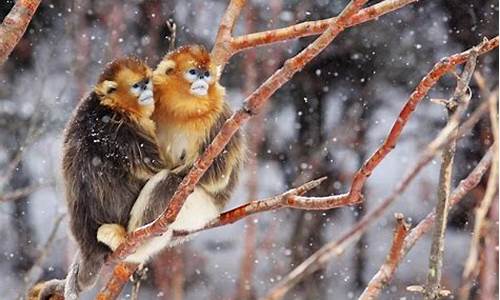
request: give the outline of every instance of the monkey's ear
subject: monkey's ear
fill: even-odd
[[[103,96],[108,95],[116,90],[118,86],[118,84],[114,81],[105,80],[97,85],[95,89],[96,93],[101,96]]]
[[[160,63],[157,67],[153,73],[153,75],[167,75],[172,72],[175,68],[176,67],[176,63],[172,60],[165,60],[161,62]]]

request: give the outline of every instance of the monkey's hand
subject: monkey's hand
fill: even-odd
[[[116,224],[103,224],[98,228],[97,235],[97,240],[102,243],[106,244],[114,252],[118,247],[126,238],[127,234],[126,230],[122,225]]]

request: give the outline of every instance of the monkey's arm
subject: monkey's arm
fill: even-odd
[[[234,188],[238,180],[239,170],[246,156],[246,149],[245,140],[241,132],[238,130],[218,157],[214,161],[200,181],[199,184],[209,192],[214,198],[219,210],[222,210],[229,199]],[[214,125],[211,129],[210,135],[201,151],[205,149],[213,139],[217,135],[227,119],[232,115],[232,111],[227,104],[224,104],[223,111]]]

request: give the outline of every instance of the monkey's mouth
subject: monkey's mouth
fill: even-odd
[[[206,96],[208,91],[208,83],[203,80],[196,80],[196,81],[192,83],[190,91],[193,95],[200,96]]]
[[[139,104],[142,105],[148,105],[153,104],[154,100],[153,98],[153,94],[151,90],[144,90],[146,91],[142,92],[139,98]]]

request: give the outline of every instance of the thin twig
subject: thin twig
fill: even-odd
[[[322,178],[314,180],[292,189],[282,194],[272,197],[260,200],[254,200],[235,208],[222,213],[219,217],[202,228],[191,231],[174,231],[174,236],[184,236],[205,230],[222,226],[233,223],[251,215],[262,212],[271,210],[275,210],[282,207],[290,207],[288,204],[293,198],[304,194],[320,185],[327,178],[322,176]]]
[[[479,257],[479,245],[482,234],[482,230],[484,226],[486,216],[497,192],[498,180],[498,112],[497,108],[498,90],[496,92],[491,94],[488,100],[490,112],[490,121],[493,138],[493,146],[494,156],[492,165],[485,194],[480,204],[475,213],[475,220],[468,258],[465,263],[462,278],[463,283],[460,289],[460,299],[469,299],[469,293],[473,280],[477,275],[476,268]]]
[[[40,248],[38,257],[34,263],[24,276],[24,286],[29,288],[35,284],[39,279],[41,272],[41,268],[51,248],[54,241],[60,225],[65,217],[67,213],[61,213],[56,219],[54,223],[53,227],[45,244]],[[28,291],[28,289],[24,287],[23,291]]]
[[[0,195],[0,203],[4,202],[13,201],[29,195],[41,188],[49,186],[53,183],[49,182],[48,183],[38,184],[34,184],[23,188],[17,189],[11,192],[6,193],[2,195]]]
[[[41,1],[42,0],[17,0],[8,15],[4,19],[0,27],[0,66],[4,64],[7,59],[24,34],[29,24]]]
[[[493,150],[490,148],[473,170],[465,179],[461,180],[458,186],[454,190],[450,197],[450,208],[457,204],[464,196],[477,186],[486,172],[489,168],[492,162]],[[413,228],[405,239],[404,252],[403,258],[423,235],[431,230],[436,218],[436,213],[434,209],[416,226]]]
[[[450,208],[455,205],[469,192],[477,186],[488,169],[491,164],[492,158],[492,149],[490,149],[483,157],[479,163],[469,175],[464,179],[460,183],[450,196]],[[417,241],[426,233],[431,229],[436,217],[435,210],[426,216],[420,223],[409,232],[404,240],[404,243],[401,251],[401,255],[388,266],[385,271],[389,273],[393,273],[401,261],[408,253]]]
[[[435,152],[443,143],[448,142],[449,137],[458,125],[457,123],[450,123],[440,133],[436,139],[429,145],[419,161],[404,178],[391,195],[383,201],[375,210],[368,214],[358,223],[339,239],[324,246],[298,266],[291,272],[276,286],[268,293],[265,299],[280,299],[296,284],[304,278],[321,267],[332,257],[342,253],[346,246],[358,239],[359,237],[372,222],[383,214],[387,208],[406,187],[408,184],[420,170],[433,156]],[[396,140],[410,115],[414,110],[417,103],[422,100],[433,85],[437,83],[438,79],[445,74],[443,68],[450,70],[452,66],[459,63],[457,58],[462,57],[460,62],[466,61],[463,57],[465,53],[470,53],[470,49],[468,51],[445,58],[435,65],[431,72],[427,74],[417,87],[410,97],[400,114],[384,143],[356,174],[362,174],[363,168],[370,165],[374,168],[372,161],[376,159],[378,153],[389,147],[389,140],[393,139]],[[481,113],[474,114],[476,122],[478,118],[484,111],[487,106],[481,104]],[[498,46],[498,37],[496,37],[496,47]],[[354,186],[356,182],[356,178],[351,185]]]
[[[458,126],[453,132],[452,136],[455,137],[443,148],[442,161],[438,187],[436,211],[437,213],[437,220],[435,229],[433,235],[429,259],[429,267],[426,286],[425,299],[438,299],[440,296],[440,284],[442,273],[442,269],[444,250],[444,238],[448,219],[449,205],[449,195],[451,188],[451,183],[454,157],[456,152],[456,148],[458,133]],[[459,123],[462,116],[468,106],[469,100],[471,95],[467,95],[469,88],[469,83],[472,77],[476,64],[478,53],[477,48],[473,48],[461,76],[457,81],[457,85],[453,95],[446,105],[449,117],[448,123]]]
[[[379,296],[383,288],[390,282],[399,263],[401,255],[401,251],[404,243],[404,240],[407,235],[410,228],[410,225],[406,223],[402,214],[396,214],[396,226],[390,251],[386,259],[385,263],[381,266],[379,270],[370,281],[365,289],[359,298],[361,300],[367,300],[378,299]]]

